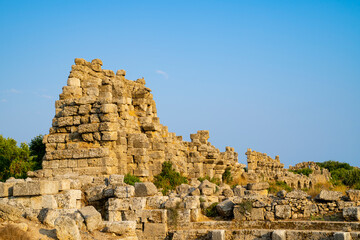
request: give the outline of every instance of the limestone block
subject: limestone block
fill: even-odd
[[[334,234],[334,240],[352,240],[352,238],[350,232],[338,232]]]
[[[194,188],[190,190],[190,195],[193,196],[200,196],[200,192],[199,188]]]
[[[68,86],[71,86],[80,87],[80,79],[76,78],[68,78],[67,83]]]
[[[283,219],[289,219],[291,216],[291,207],[288,205],[276,205],[275,208],[275,214],[276,218]]]
[[[230,189],[226,188],[227,189],[223,189],[222,194],[227,198],[233,197],[234,196],[234,192]]]
[[[225,240],[225,230],[212,230],[211,233],[211,240]]]
[[[176,191],[179,195],[188,194],[191,187],[190,185],[186,184],[182,184],[176,187]]]
[[[80,233],[75,221],[69,217],[65,216],[59,216],[55,221],[54,226],[55,224],[56,234],[58,239],[77,240],[81,240],[81,238]]]
[[[85,195],[87,200],[91,202],[92,201],[97,201],[104,198],[104,196],[103,192],[106,187],[105,185],[101,185],[99,186],[91,187],[85,190]]]
[[[5,221],[17,221],[21,216],[22,218],[22,211],[18,208],[10,205],[6,203],[1,203],[0,201],[0,219],[1,219]]]
[[[52,181],[43,180],[39,181],[33,181],[15,184],[13,188],[13,195],[16,196],[28,196],[45,195],[54,194],[58,193],[59,189],[59,183],[56,181]]]
[[[82,124],[78,126],[78,132],[80,133],[84,133],[95,132],[99,131],[99,128],[100,124],[98,123],[89,123],[87,124]]]
[[[50,227],[55,227],[55,221],[59,216],[59,211],[55,209],[43,208],[40,212],[38,216],[39,221],[44,224]]]
[[[91,105],[89,104],[82,104],[84,105],[80,105],[79,108],[78,113],[81,115],[86,115],[90,113],[91,109]]]
[[[62,179],[60,180],[59,181],[59,191],[69,190],[71,187],[71,180],[69,179]]]
[[[113,198],[109,198],[107,202],[107,207],[109,211],[113,211],[128,210],[130,209],[130,199],[128,198],[121,199]]]
[[[360,221],[360,207],[348,207],[343,209],[343,217],[346,219],[344,220],[351,221]]]
[[[249,217],[250,220],[256,220],[256,221],[260,220],[264,220],[264,208],[252,208],[251,211],[251,213]]]
[[[124,70],[117,70],[116,75],[117,76],[125,76],[126,75],[126,71]]]
[[[299,190],[296,190],[292,191],[286,194],[286,198],[301,200],[306,199],[310,197],[308,194],[303,191]]]
[[[102,104],[100,108],[100,111],[103,113],[113,113],[117,112],[117,105],[115,104]]]
[[[124,175],[113,174],[109,176],[109,184],[112,185],[116,186],[117,185],[123,185],[124,183]]]
[[[246,189],[238,185],[239,186],[237,186],[233,189],[234,195],[234,196],[243,197],[245,195],[245,191]]]
[[[85,221],[87,229],[92,232],[92,231],[100,229],[102,226],[102,221],[101,214],[92,206],[89,206],[79,209],[79,211],[83,217]]]
[[[8,183],[4,182],[6,183],[2,182],[0,182],[0,198],[12,196],[13,194],[13,187],[15,183],[11,183],[7,182]]]
[[[114,195],[118,198],[129,198],[134,196],[135,194],[135,190],[134,186],[130,186],[132,185],[128,186],[118,186],[115,188]],[[119,176],[124,176],[122,175],[121,175]]]
[[[69,117],[61,117],[57,118],[57,123],[58,127],[71,126],[73,125],[73,117],[71,116],[67,116]]]
[[[144,239],[165,239],[165,238],[167,234],[167,224],[163,223],[150,223],[146,222],[148,223],[144,223],[144,227],[143,236]]]
[[[219,214],[224,217],[231,217],[233,213],[234,205],[234,203],[230,200],[226,200],[220,203],[216,206],[216,209]]]
[[[58,205],[54,195],[43,195],[45,196],[41,196],[31,197],[30,202],[31,200],[31,208],[34,209],[40,209],[45,208],[54,209],[58,208]]]
[[[164,204],[164,208],[168,209],[173,208],[178,208],[181,203],[182,202],[180,198],[176,197],[172,197],[168,199]]]
[[[343,195],[341,192],[334,191],[322,190],[319,195],[317,195],[315,199],[321,201],[336,201],[340,200]]]
[[[269,188],[269,183],[267,182],[260,182],[256,183],[250,183],[247,185],[247,189],[250,190],[264,190],[268,188]]]
[[[146,207],[152,209],[160,209],[161,207],[169,198],[168,196],[151,196],[146,198]]]
[[[351,201],[360,201],[360,190],[350,190],[346,191],[346,193],[348,197],[350,200]]]
[[[184,207],[187,209],[193,209],[200,208],[200,199],[199,201],[200,197],[198,196],[188,196],[184,198]]]
[[[120,221],[125,220],[122,217],[122,212],[124,211],[115,211],[109,210],[108,213],[107,217],[110,222],[115,221]]]
[[[156,186],[151,182],[144,182],[140,183],[138,182],[136,183],[135,184],[135,195],[138,197],[143,197],[152,196],[158,193]]]
[[[273,240],[286,240],[286,231],[284,230],[276,230],[272,232],[271,239]]]
[[[137,235],[136,234],[135,232],[136,228],[136,221],[114,221],[112,222],[106,222],[105,225],[105,231],[110,233],[114,233],[118,235],[133,236]]]
[[[60,133],[58,134],[54,134],[48,135],[47,139],[46,137],[48,143],[64,143],[68,140],[69,136],[69,134]]]
[[[116,141],[118,139],[117,132],[115,131],[105,131],[101,132],[102,134],[102,140],[105,141]]]
[[[71,189],[72,190],[67,190],[60,194],[55,195],[56,200],[59,208],[70,209],[76,209],[81,207],[80,204],[82,202],[80,202],[82,195],[82,194],[81,190],[77,190]]]
[[[134,198],[130,198],[130,210],[141,210],[145,208],[146,204],[146,198],[144,197],[132,197]]]
[[[284,199],[285,198],[287,194],[286,190],[283,190],[279,191],[276,195],[280,198]]]

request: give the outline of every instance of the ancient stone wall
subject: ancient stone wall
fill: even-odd
[[[146,87],[144,78],[133,81],[125,79],[125,70],[118,70],[116,74],[110,70],[102,70],[102,61],[96,58],[90,62],[77,58],[70,73],[67,83],[55,104],[56,112],[49,135],[45,136],[46,152],[43,163],[43,170],[36,172],[39,177],[49,177],[72,174],[79,175],[103,175],[131,173],[144,179],[151,180],[153,176],[159,173],[163,162],[168,160],[172,162],[177,170],[189,178],[208,176],[220,178],[226,167],[230,167],[233,174],[242,173],[244,165],[238,163],[238,154],[230,147],[226,147],[226,152],[221,152],[208,142],[209,136],[209,131],[199,131],[195,134],[191,134],[191,142],[182,141],[182,137],[168,131],[168,127],[161,125],[157,114],[156,105],[150,89]]]

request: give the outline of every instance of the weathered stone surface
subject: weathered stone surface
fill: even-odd
[[[237,185],[239,186],[236,186],[233,190],[235,196],[241,197],[245,195],[245,191],[246,189],[241,186]]]
[[[352,238],[349,232],[338,232],[334,234],[334,240],[352,240]]]
[[[50,227],[55,227],[55,222],[56,220],[59,216],[59,211],[54,209],[45,208],[41,210],[38,216],[39,221],[44,224]]]
[[[271,239],[273,240],[286,240],[286,231],[284,230],[276,230],[272,232]]]
[[[101,185],[99,186],[91,187],[85,190],[85,195],[88,201],[96,201],[104,198],[104,190],[106,187],[105,185]]]
[[[167,232],[167,224],[159,223],[144,223],[144,228],[143,235],[142,235],[144,239],[154,240],[157,239],[165,239]]]
[[[4,184],[4,182],[0,182],[0,198],[4,197],[8,197],[13,195],[13,189],[14,183],[5,182]]]
[[[276,218],[283,219],[289,219],[291,216],[291,207],[288,205],[276,205],[275,208],[275,214]]]
[[[112,174],[111,176],[110,174],[109,180],[109,184],[112,185],[116,186],[117,185],[123,185],[124,183],[124,175]]]
[[[65,216],[60,216],[62,217],[58,217],[55,221],[55,226],[57,238],[60,240],[80,240],[81,238],[80,233],[75,221],[69,217]]]
[[[284,199],[285,198],[287,194],[286,190],[282,190],[278,192],[277,195],[278,197]]]
[[[135,194],[135,187],[133,186],[118,186],[115,188],[114,195],[118,198],[126,198],[133,197]]]
[[[201,192],[203,195],[207,195],[208,196],[213,195],[216,190],[217,187],[216,184],[209,182],[211,181],[205,180],[200,184],[199,188]]]
[[[316,199],[322,201],[336,201],[340,200],[340,198],[344,195],[340,192],[334,191],[322,190],[319,195],[316,196]]]
[[[191,187],[190,185],[186,184],[182,184],[176,187],[176,192],[181,195],[186,194],[184,195],[188,194]]]
[[[5,203],[0,203],[0,219],[2,219],[5,221],[15,221],[22,217],[22,211],[19,209],[15,207]]]
[[[136,183],[135,184],[135,195],[138,197],[143,197],[152,196],[158,193],[156,186],[151,182],[144,182],[140,183],[138,182]]]
[[[351,221],[360,221],[360,207],[348,207],[343,209],[343,217],[346,219],[344,220]]]
[[[214,230],[212,231],[211,232],[211,240],[225,240],[225,230]]]
[[[115,221],[113,222],[106,222],[105,225],[105,231],[110,233],[114,233],[118,235],[133,236],[137,235],[136,234],[135,232],[136,228],[136,221]]]
[[[346,191],[346,193],[350,201],[360,201],[360,190],[350,190]]]
[[[184,198],[184,204],[186,209],[193,209],[200,208],[200,203],[199,198],[201,197],[197,196],[188,196]]]
[[[32,181],[20,183],[16,183],[13,188],[13,195],[16,196],[27,196],[46,195],[54,194],[58,193],[59,189],[59,183],[56,181],[52,181],[42,180],[40,181]]]
[[[87,229],[90,231],[92,231],[100,229],[102,226],[103,225],[102,222],[101,214],[92,206],[89,206],[79,209],[79,211],[83,217],[85,221]]]
[[[247,189],[250,190],[264,190],[268,188],[269,188],[269,183],[267,182],[259,182],[255,183],[250,183],[247,185]]]
[[[217,205],[216,208],[219,214],[224,217],[231,217],[233,213],[234,203],[230,200],[225,200]]]
[[[299,190],[295,190],[293,191],[292,191],[286,194],[286,198],[295,199],[299,200],[309,198],[310,196],[306,193],[303,191]]]

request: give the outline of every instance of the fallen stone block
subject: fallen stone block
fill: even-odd
[[[267,182],[260,182],[256,183],[251,183],[247,184],[247,189],[250,190],[255,190],[259,191],[260,190],[264,190],[269,188],[269,183]]]
[[[61,240],[81,240],[81,238],[80,233],[75,221],[69,217],[65,216],[61,216],[56,219],[54,225],[55,223],[56,234],[58,239]]]
[[[237,186],[233,189],[234,195],[234,196],[243,197],[245,194],[245,190],[246,190],[245,188],[238,185],[239,186]]]
[[[87,229],[92,232],[92,231],[100,229],[102,226],[103,225],[102,222],[101,214],[92,206],[89,206],[79,209],[79,211],[83,217],[85,221]]]
[[[40,210],[44,208],[47,208],[54,209],[58,208],[58,205],[54,195],[45,195],[43,196],[38,196],[32,197],[30,198],[31,204],[31,208]]]
[[[5,203],[0,203],[0,219],[2,219],[5,221],[15,221],[22,217],[22,211],[19,209],[15,207]]]
[[[86,199],[91,202],[92,201],[97,201],[104,198],[104,193],[103,195],[104,190],[106,187],[105,185],[101,185],[99,186],[91,187],[86,189],[85,192]]]
[[[0,182],[0,198],[12,196],[13,194],[13,187],[15,183],[4,182]]]
[[[41,210],[38,216],[38,220],[42,223],[50,227],[55,227],[55,221],[59,216],[59,211],[55,209],[54,209],[45,208]]]
[[[351,240],[352,238],[350,233],[348,232],[338,232],[334,234],[334,240]]]
[[[152,196],[156,194],[157,194],[158,191],[156,187],[153,183],[149,182],[145,182],[141,183],[137,182],[136,184],[135,182],[135,195],[138,197],[143,197]]]
[[[29,196],[44,195],[48,195],[57,194],[59,191],[59,185],[58,181],[52,181],[42,180],[40,181],[33,181],[16,183],[13,188],[13,196]]]
[[[200,199],[199,201],[200,197],[198,196],[188,196],[184,198],[184,205],[186,209],[193,209],[200,208]]]
[[[347,192],[346,190],[347,197],[348,197],[350,201],[360,201],[360,190],[348,190]]]
[[[230,200],[226,200],[220,203],[216,206],[216,209],[219,214],[224,217],[231,217],[233,215],[234,203]]]
[[[167,232],[167,224],[165,223],[144,223],[144,227],[143,236],[144,239],[165,239]]]
[[[276,205],[275,208],[275,217],[281,219],[289,219],[291,216],[291,207],[288,205]]]
[[[109,180],[109,184],[114,186],[119,185],[123,185],[124,183],[124,175],[120,175],[115,174],[111,175],[110,174]]]
[[[168,196],[151,196],[146,198],[146,207],[152,209],[160,209],[161,207],[169,198]]]
[[[360,221],[360,207],[348,207],[343,209],[343,217],[346,219],[344,220],[351,221]]]
[[[322,190],[319,195],[318,195],[314,198],[319,201],[336,201],[340,200],[343,195],[341,192],[334,191]]]
[[[286,231],[284,230],[276,230],[272,232],[271,239],[273,240],[286,240]]]
[[[225,240],[225,230],[214,230],[212,231],[211,232],[211,240]]]
[[[310,197],[308,194],[303,191],[299,190],[295,190],[290,192],[284,195],[286,195],[286,198],[293,199],[301,200]]]

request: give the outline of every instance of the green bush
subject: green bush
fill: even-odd
[[[286,190],[288,192],[292,191],[292,188],[285,183],[286,182],[281,181],[278,181],[274,182],[269,182],[270,187],[268,189],[269,193],[274,194],[275,194],[280,191],[282,190]]]
[[[343,181],[344,184],[351,187],[356,186],[360,184],[360,169],[358,169],[354,168],[354,169],[347,171],[347,172]]]
[[[313,170],[309,168],[301,168],[303,169],[293,170],[289,170],[289,171],[294,173],[297,174],[302,174],[306,176],[308,176],[313,173]]]
[[[238,209],[239,212],[244,215],[246,213],[251,213],[252,209],[252,202],[250,201],[245,201],[241,203],[240,202]]]
[[[41,169],[42,167],[42,160],[45,154],[46,150],[45,145],[43,142],[43,135],[38,135],[32,139],[29,145],[31,155],[34,157],[33,159],[36,164],[34,167],[34,170]]]
[[[232,182],[233,178],[231,174],[231,168],[229,167],[227,167],[222,175],[222,178],[223,182],[228,183]]]
[[[184,183],[188,183],[187,179],[178,172],[175,171],[171,162],[167,161],[162,164],[162,172],[154,177],[154,184],[155,184],[157,188],[162,188],[162,191],[163,195],[167,195],[170,190],[175,190],[176,186],[180,185]]]
[[[203,214],[208,217],[215,217],[219,216],[218,211],[217,213],[216,207],[218,204],[218,202],[214,202],[216,203],[213,203],[208,207],[204,209],[203,210]]]
[[[134,186],[136,182],[141,182],[140,178],[139,180],[139,177],[136,176],[129,173],[125,175],[124,178],[124,182],[127,184],[132,185]]]
[[[330,161],[321,162],[323,163],[317,162],[316,164],[321,167],[324,168],[328,169],[331,172],[337,169],[342,168],[348,170],[350,170],[354,168],[347,163],[343,163],[336,161],[328,160]]]
[[[7,139],[0,135],[0,181],[4,181],[10,177],[21,178],[25,178],[27,171],[33,170],[36,164],[33,160],[33,156],[30,156],[30,151],[28,145],[25,143],[21,143],[20,147],[17,146],[17,142],[14,139],[8,138]]]

